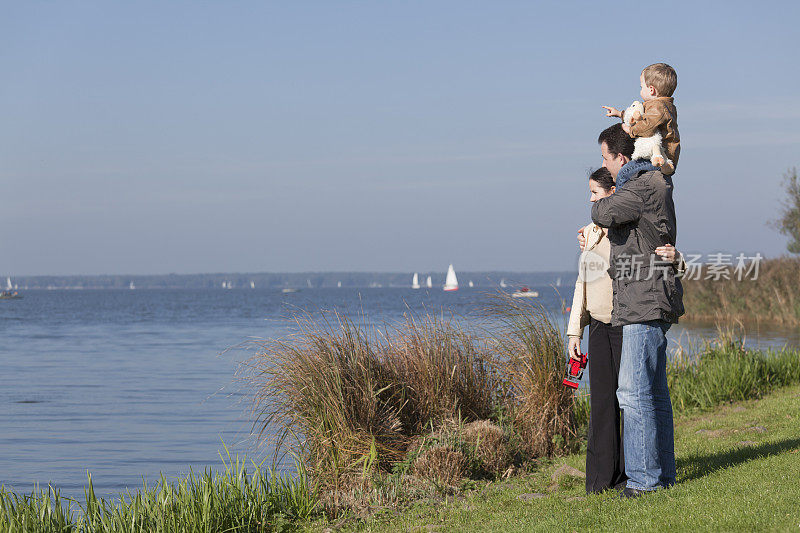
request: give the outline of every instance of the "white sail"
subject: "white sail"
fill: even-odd
[[[415,272],[413,275],[412,282],[412,289],[419,289],[420,287],[419,282],[418,273]]]
[[[342,282],[340,281],[338,281],[337,286],[339,288],[341,288],[342,284]]]
[[[223,289],[227,287],[227,282],[225,281],[222,282],[222,287]]]
[[[556,286],[559,287],[561,286],[561,277],[558,277],[556,282]]]
[[[500,287],[503,288],[507,287],[507,286],[504,279],[501,279],[500,283]]]
[[[251,281],[250,284],[251,289],[254,289],[255,287],[255,285],[254,281]]]
[[[471,287],[474,287],[474,285],[472,281],[470,280],[468,284],[470,288]]]
[[[133,281],[130,281],[129,285],[129,289],[131,290],[135,290],[135,285]]]
[[[458,283],[456,275],[454,268],[452,264],[450,264],[447,273],[444,288],[445,291],[453,291],[458,290]]]
[[[7,279],[6,286],[7,290],[11,290],[13,287],[11,282],[10,277],[7,277]]]
[[[426,287],[428,288],[432,288],[432,281],[431,276],[427,276],[426,283]]]

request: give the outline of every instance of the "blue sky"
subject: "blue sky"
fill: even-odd
[[[587,171],[601,163],[596,134],[610,123],[600,105],[624,107],[637,97],[640,68],[657,60],[671,63],[678,72],[677,104],[682,144],[675,196],[679,224],[678,247],[684,251],[783,254],[786,240],[765,223],[776,216],[783,172],[800,162],[800,63],[796,35],[800,6],[797,2],[673,2],[659,7],[644,3],[459,2],[8,2],[0,21],[1,115],[0,120],[0,274],[56,274],[343,270],[422,271],[456,265],[457,270],[550,270],[574,268],[577,257],[574,232],[589,219]]]

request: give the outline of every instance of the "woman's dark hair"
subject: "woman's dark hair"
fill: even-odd
[[[601,167],[591,173],[589,179],[594,181],[602,188],[607,192],[611,191],[611,190],[615,185],[614,179],[607,168]]]

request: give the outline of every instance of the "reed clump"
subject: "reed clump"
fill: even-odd
[[[308,313],[295,318],[299,333],[287,338],[260,343],[259,354],[248,364],[255,390],[258,424],[264,435],[274,430],[276,451],[287,447],[301,453],[317,481],[325,488],[337,491],[348,485],[361,483],[377,470],[388,471],[405,457],[413,438],[448,419],[477,420],[488,417],[495,411],[496,386],[487,351],[482,340],[458,327],[454,322],[431,316],[419,320],[410,318],[400,325],[381,329],[332,312],[323,318],[314,320]]]
[[[319,513],[319,495],[309,481],[301,464],[297,465],[296,474],[292,476],[281,474],[274,469],[262,470],[261,465],[247,463],[245,459],[228,455],[223,472],[207,470],[201,475],[190,474],[176,483],[170,483],[163,476],[155,485],[124,494],[117,499],[103,499],[96,496],[90,474],[83,503],[63,496],[53,487],[22,495],[0,489],[0,531],[99,533],[125,532],[140,533],[173,533],[219,531],[283,531],[297,521],[308,520]]]
[[[760,261],[756,279],[755,265],[749,263],[737,272],[736,265],[711,268],[706,266],[694,272],[690,270],[682,281],[684,293],[685,318],[693,320],[707,320],[721,322],[742,321],[747,323],[763,321],[786,325],[800,325],[800,293],[797,289],[800,284],[800,258],[792,257],[782,257]],[[737,262],[735,256],[732,261]]]
[[[502,401],[523,446],[528,455],[533,457],[548,456],[569,451],[576,445],[578,435],[576,422],[581,422],[573,414],[577,396],[562,383],[565,370],[564,335],[554,325],[554,321],[541,305],[500,294],[492,297],[486,310],[487,316],[493,319],[490,333],[499,366],[505,378],[502,382]]]
[[[260,342],[257,355],[248,363],[249,376],[255,391],[255,410],[261,435],[274,435],[272,443],[277,451],[288,449],[302,455],[315,482],[334,495],[327,508],[338,509],[344,505],[335,495],[351,494],[355,486],[368,493],[378,485],[392,485],[404,475],[427,479],[438,487],[456,487],[464,480],[502,476],[512,465],[574,449],[578,436],[572,411],[575,395],[561,383],[564,371],[563,336],[542,307],[498,294],[486,310],[489,326],[474,330],[466,330],[454,320],[432,315],[408,318],[401,323],[377,328],[362,317],[352,319],[335,312],[313,316],[305,313],[294,317],[298,332],[287,338]]]
[[[704,341],[699,350],[679,350],[669,362],[667,372],[669,389],[674,408],[678,412],[689,412],[694,410],[711,408],[723,403],[758,398],[775,388],[800,382],[800,352],[785,348],[778,350],[753,350],[745,347],[743,326],[737,327],[730,326],[718,326],[717,336],[713,339]]]

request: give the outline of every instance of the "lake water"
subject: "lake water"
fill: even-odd
[[[162,471],[169,479],[221,465],[222,442],[232,451],[264,458],[269,450],[257,449],[250,433],[249,397],[233,376],[239,363],[254,352],[238,345],[251,339],[282,336],[291,331],[290,313],[294,309],[335,309],[352,316],[362,311],[373,323],[394,322],[408,312],[445,311],[469,321],[477,318],[486,296],[485,289],[463,289],[453,294],[431,289],[312,289],[286,295],[276,290],[168,290],[26,291],[22,300],[0,301],[0,485],[27,493],[37,483],[44,487],[50,481],[67,496],[81,498],[90,471],[98,496],[111,496],[141,486],[142,477],[154,482]],[[800,344],[797,331],[772,330],[748,333],[748,345]],[[713,326],[692,328],[674,327],[669,334],[672,341],[686,342],[687,336],[713,334]],[[561,301],[550,287],[532,287],[542,294],[538,301],[554,311],[560,310]],[[564,297],[571,298],[571,288],[561,288]]]

